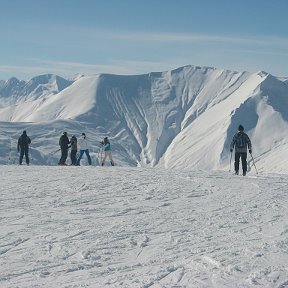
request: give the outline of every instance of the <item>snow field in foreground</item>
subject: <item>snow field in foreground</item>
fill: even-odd
[[[1,223],[0,238],[0,287],[26,288],[39,287],[102,287],[236,287],[288,287],[288,175],[235,176],[223,171],[219,172],[190,171],[117,167],[74,167],[12,166],[0,166],[1,183],[0,214]]]

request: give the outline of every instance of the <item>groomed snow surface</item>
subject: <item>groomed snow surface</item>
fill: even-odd
[[[0,288],[30,288],[123,287],[141,288],[178,287],[202,288],[207,287],[270,287],[281,288],[288,287],[288,175],[274,174],[255,174],[252,170],[247,177],[233,175],[227,171],[215,171],[211,172],[186,170],[167,170],[160,168],[110,167],[89,166],[71,167],[0,165],[1,180],[0,217],[1,221],[0,238]]]

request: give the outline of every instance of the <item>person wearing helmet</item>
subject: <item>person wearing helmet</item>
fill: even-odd
[[[104,158],[101,164],[103,166],[104,166],[106,158],[109,157],[110,163],[113,167],[114,166],[114,162],[112,158],[112,155],[110,142],[108,138],[109,137],[105,137],[103,141],[102,142],[103,147],[104,151],[105,155],[104,153]]]
[[[70,154],[71,161],[71,165],[76,165],[77,161],[77,156],[76,158],[77,152],[77,139],[75,135],[72,135],[71,139],[70,140],[70,145],[71,149]]]
[[[230,152],[232,153],[234,148],[235,148],[235,152],[234,163],[235,174],[238,175],[239,173],[239,167],[240,157],[241,159],[243,173],[243,176],[245,176],[247,172],[247,147],[250,154],[252,153],[252,146],[251,141],[247,134],[244,131],[244,127],[241,125],[239,125],[238,130],[238,132],[234,135],[230,145]]]
[[[82,133],[82,134],[78,141],[79,151],[80,149],[80,154],[77,160],[76,166],[80,166],[80,161],[84,153],[86,154],[88,160],[88,164],[91,165],[92,163],[91,158],[89,153],[88,144],[87,138],[85,133]]]
[[[67,160],[69,146],[70,142],[68,137],[67,132],[63,132],[59,140],[59,144],[61,151],[61,157],[58,163],[58,165],[67,165],[66,162],[66,158]]]
[[[20,152],[19,163],[19,165],[22,165],[22,162],[25,154],[26,164],[29,165],[29,145],[31,144],[31,140],[28,136],[25,130],[24,130],[22,134],[19,138],[18,140],[17,147],[18,152]]]

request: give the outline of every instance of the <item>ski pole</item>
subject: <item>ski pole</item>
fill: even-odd
[[[254,166],[256,171],[256,174],[258,174],[258,171],[256,167],[254,159],[252,153],[250,153],[253,163]]]
[[[31,161],[33,161],[34,160],[32,152],[32,150],[31,145],[28,149],[30,150],[28,150],[28,154],[30,157]]]
[[[55,151],[50,153],[51,154],[53,155],[54,154],[60,151],[61,149],[61,148]]]
[[[98,153],[98,157],[100,160],[99,166],[100,165],[101,167],[102,163],[102,159],[103,155],[102,157],[103,146],[103,142],[100,142],[100,145]]]
[[[8,165],[10,165],[12,158],[12,137],[10,140],[9,154],[8,157]]]
[[[231,166],[232,156],[232,152],[231,150],[230,161],[230,165],[229,172],[231,172]]]

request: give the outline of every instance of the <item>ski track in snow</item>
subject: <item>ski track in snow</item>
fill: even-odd
[[[223,171],[210,172],[118,167],[75,167],[15,166],[0,166],[1,183],[0,214],[1,223],[0,238],[0,287],[20,288],[45,287],[139,287],[143,288],[174,287],[268,287],[282,288],[288,287],[288,199],[287,195],[288,175],[235,176]]]

